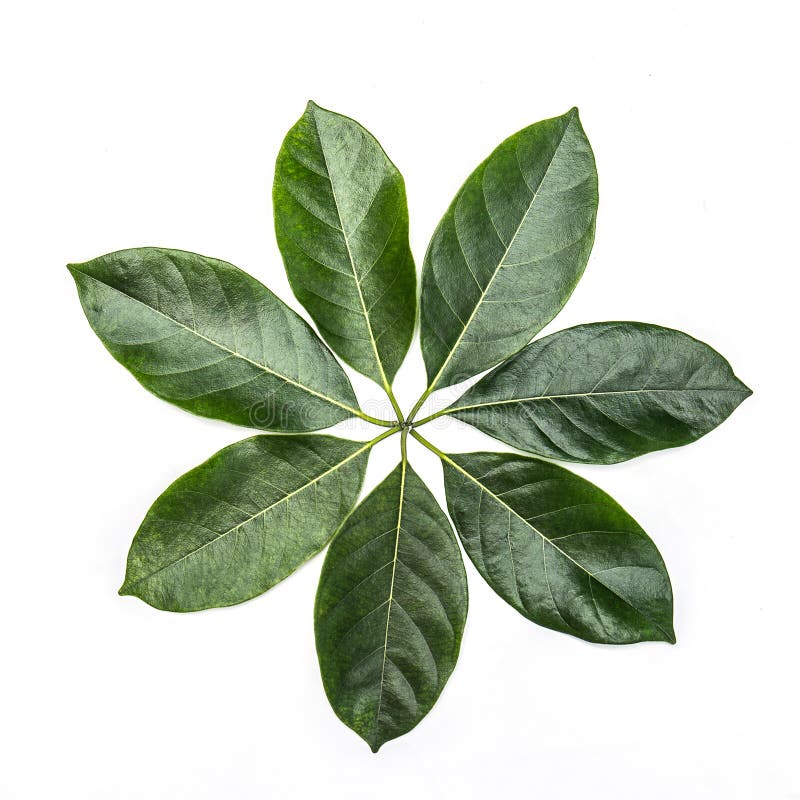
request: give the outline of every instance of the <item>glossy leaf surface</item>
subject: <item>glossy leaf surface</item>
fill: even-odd
[[[194,413],[264,430],[307,431],[328,427],[361,412],[345,372],[307,323],[258,281],[229,263],[186,252],[159,248],[142,248],[120,251],[69,267],[77,286],[83,309],[92,327],[112,355],[131,372],[143,386],[161,398]]]
[[[376,751],[382,744],[409,731],[427,714],[442,690],[456,662],[467,611],[467,588],[463,563],[453,531],[434,498],[410,466],[402,462],[352,513],[331,545],[322,570],[315,610],[317,647],[325,690],[337,715]]]
[[[712,348],[679,331],[643,323],[617,322],[582,325],[550,335],[527,346],[520,353],[485,376],[456,401],[448,413],[517,448],[556,459],[590,463],[612,464],[649,452],[693,442],[723,422],[751,392],[734,374],[728,362]]]
[[[559,466],[536,459],[508,454],[473,453],[442,456],[449,512],[469,557],[493,589],[524,616],[543,626],[595,642],[621,644],[650,640],[674,642],[671,584],[663,561],[654,544],[636,522],[610,497],[594,485]]]
[[[278,436],[259,435],[231,445],[174,482],[153,504],[136,534],[129,553],[125,581],[119,593],[136,595],[154,607],[171,611],[192,611],[242,602],[269,589],[322,549],[355,503],[363,480],[370,444],[318,435]]]
[[[534,124],[507,139],[466,180],[435,231],[423,264],[421,304],[421,343],[430,386],[441,387],[456,383],[493,365],[520,349],[559,312],[582,274],[592,246],[598,198],[596,169],[592,152],[575,108],[563,116]]]
[[[284,140],[277,161],[273,194],[277,238],[293,290],[313,318],[324,339],[348,364],[387,388],[409,348],[416,317],[416,274],[408,240],[408,216],[404,180],[373,136],[356,121],[309,103],[306,111]]]

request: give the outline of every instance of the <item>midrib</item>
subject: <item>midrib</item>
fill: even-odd
[[[99,284],[105,286],[154,313],[168,320],[177,326],[218,348],[260,369],[265,372],[331,404],[346,410],[358,416],[359,412],[350,406],[321,393],[248,357],[209,337],[169,315],[151,306],[126,292],[87,273],[80,272],[84,275]]]
[[[380,680],[379,685],[379,695],[376,708],[375,725],[378,727],[385,681],[385,668],[387,659],[390,622],[398,556],[400,534],[402,519],[407,460],[404,453],[401,468],[401,477],[396,535],[392,571],[390,582],[389,597],[387,603],[387,613]]]
[[[131,583],[129,587],[135,586],[166,570],[173,568],[178,564],[202,551],[207,547],[217,543],[226,536],[234,532],[270,511],[289,499],[310,487],[337,470],[372,446],[374,442],[370,441],[347,457],[312,480],[285,495],[270,505],[254,514],[200,546],[188,552],[178,559]]]
[[[528,527],[539,535],[544,543],[545,542],[571,562],[592,580],[596,581],[608,591],[654,625],[671,640],[670,634],[662,628],[660,624],[646,615],[639,609],[634,606],[625,598],[621,596],[611,587],[606,584],[588,569],[565,552],[527,520],[495,494],[470,473],[437,448],[433,451],[433,446],[423,439],[423,443],[440,457],[472,481],[498,503],[519,519]]]
[[[460,406],[455,406],[445,409],[442,413],[451,414],[460,411],[499,405],[573,398],[639,394],[699,392],[743,392],[737,389],[706,387],[688,387],[684,388],[668,389],[663,388],[624,390],[547,395],[505,399],[496,401],[490,401]]]
[[[515,241],[532,210],[544,184],[548,174],[566,134],[574,118],[574,114],[567,124],[548,164],[544,174],[532,198],[500,260],[481,294],[479,299],[463,327],[461,332],[429,387],[429,391],[433,390],[438,383],[448,364],[460,346],[468,328],[472,323],[487,295],[495,278],[499,273]]]
[[[369,314],[367,310],[359,278],[338,199],[335,185],[329,164],[325,146],[315,117],[315,129],[319,143],[327,176],[331,186],[331,190],[348,258],[362,311],[365,321],[370,342],[383,386],[388,389],[389,385],[377,347],[377,343],[373,331]]]

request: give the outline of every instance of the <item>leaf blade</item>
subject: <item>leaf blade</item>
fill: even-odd
[[[635,521],[614,501],[594,485],[556,465],[541,460],[509,454],[481,453],[447,455],[413,434],[442,459],[449,513],[469,557],[488,584],[508,603],[532,622],[597,643],[628,644],[643,641],[675,641],[672,619],[672,593],[668,574],[657,548]]]
[[[388,389],[410,345],[416,316],[416,272],[408,241],[408,215],[403,178],[373,136],[359,123],[309,102],[306,112],[287,135],[278,155],[273,192],[276,235],[293,291],[312,317],[326,341],[347,363]]]
[[[160,248],[138,248],[111,253],[81,264],[69,264],[87,320],[110,353],[150,392],[193,413],[263,430],[306,431],[327,427],[355,415],[363,417],[346,374],[307,324],[258,281],[229,263],[183,251]]]
[[[136,596],[154,607],[170,611],[192,611],[240,603],[268,590],[322,549],[356,501],[363,479],[371,443],[356,442],[323,435],[270,436],[258,435],[223,448],[210,459],[177,479],[155,502],[146,515],[130,547],[125,580],[119,594]]]
[[[617,463],[649,452],[692,443],[722,423],[751,392],[734,374],[728,362],[717,351],[680,331],[642,323],[616,322],[580,325],[537,340],[485,376],[459,398],[448,413],[521,450],[556,459],[599,464]]]
[[[434,498],[405,460],[350,515],[336,536],[323,566],[315,607],[315,636],[325,691],[339,719],[360,735],[376,753],[382,744],[411,730],[430,711],[455,666],[467,611],[466,575],[453,532]]]
[[[592,152],[575,108],[563,116],[531,125],[504,141],[466,180],[435,231],[423,264],[421,304],[421,340],[430,389],[454,384],[493,365],[520,349],[559,312],[582,274],[592,246],[597,205],[597,176]]]

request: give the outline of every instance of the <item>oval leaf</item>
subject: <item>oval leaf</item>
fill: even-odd
[[[583,273],[593,242],[598,195],[595,161],[575,108],[563,116],[534,124],[507,139],[466,180],[435,231],[423,265],[421,304],[421,342],[430,388],[449,386],[488,368],[520,349],[560,311]]]
[[[727,361],[712,348],[679,331],[641,323],[616,322],[581,325],[536,341],[476,383],[446,412],[517,448],[556,459],[599,464],[617,463],[649,452],[692,443],[723,422],[751,392],[735,375]]]
[[[254,278],[229,263],[187,252],[157,248],[141,248],[115,252],[82,264],[69,265],[88,321],[107,349],[142,385],[157,396],[196,414],[264,430],[307,431],[328,427],[354,415],[363,416],[345,372],[306,322]]]
[[[610,497],[594,485],[559,466],[536,459],[508,454],[479,453],[448,455],[437,451],[443,462],[448,509],[464,546],[479,572],[502,598],[534,623],[598,643],[623,644],[649,640],[674,642],[671,586],[664,563],[655,546],[636,522]]]
[[[126,577],[119,594],[135,595],[156,608],[172,611],[190,611],[235,604],[259,595],[289,575],[325,546],[359,495],[371,444],[324,436],[259,436],[245,439],[219,451],[212,458],[179,478],[153,504],[136,534],[129,553]]]
[[[446,518],[426,486],[404,461],[356,508],[337,535],[325,559],[316,600],[315,623],[317,649],[326,693],[337,715],[377,752],[382,744],[411,730],[431,709],[455,666],[467,612],[466,576],[456,540]]]
[[[286,136],[277,159],[273,196],[277,239],[292,288],[331,347],[349,364],[388,389],[408,349],[412,337],[416,312],[416,274],[408,240],[408,216],[404,180],[373,136],[355,121],[310,103],[302,117]]]

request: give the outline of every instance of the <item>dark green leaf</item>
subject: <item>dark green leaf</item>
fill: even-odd
[[[293,290],[313,318],[326,341],[349,364],[388,389],[408,349],[414,329],[416,309],[416,273],[408,241],[408,212],[403,178],[371,134],[353,120],[309,103],[304,115],[288,133],[277,160],[273,195],[277,238]]]
[[[174,482],[151,506],[131,545],[125,581],[119,593],[136,595],[154,607],[172,611],[191,611],[243,602],[271,588],[325,546],[358,497],[372,443],[355,442],[327,436],[260,436],[232,444]]]
[[[421,341],[430,387],[451,385],[492,366],[524,346],[563,306],[582,274],[592,246],[598,197],[594,157],[575,108],[563,116],[534,124],[507,139],[466,180],[435,231],[423,267],[421,305]]]
[[[308,431],[327,427],[361,412],[346,374],[308,324],[259,282],[229,263],[181,251],[153,247],[119,251],[82,264],[70,265],[88,321],[111,354],[132,373],[143,386],[160,397],[193,413],[265,430]]]
[[[524,616],[541,625],[595,642],[621,644],[650,640],[674,642],[671,587],[666,568],[652,540],[616,502],[593,484],[554,464],[513,454],[478,453],[449,455],[436,451],[443,461],[448,508],[469,557],[493,589]]]
[[[315,611],[317,647],[325,690],[337,715],[376,751],[382,744],[407,732],[428,713],[441,692],[456,663],[467,610],[467,586],[462,560],[450,524],[426,487],[404,460],[353,512],[335,538],[323,565]]]
[[[728,362],[712,348],[679,331],[641,323],[615,322],[581,325],[538,340],[480,380],[446,412],[515,447],[557,459],[589,463],[615,463],[649,452],[693,442],[723,422],[751,392],[734,374]]]

